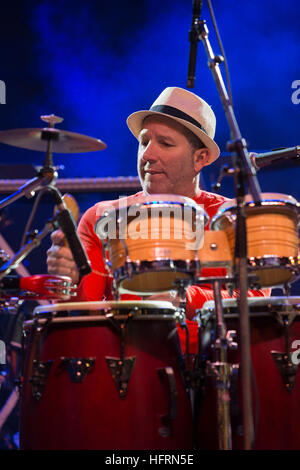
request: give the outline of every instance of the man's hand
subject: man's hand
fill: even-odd
[[[65,240],[64,233],[60,229],[55,231],[51,235],[51,239],[52,243],[51,247],[47,251],[47,263],[48,273],[54,275],[69,276],[72,280],[76,285],[79,281],[79,273],[70,248],[66,245]]]

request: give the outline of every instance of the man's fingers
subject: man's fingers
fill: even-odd
[[[62,244],[65,237],[65,236],[62,230],[58,229],[51,233],[50,237],[53,244],[57,245],[61,245]]]
[[[52,245],[47,251],[47,259],[52,258],[61,258],[72,261],[75,263],[74,260],[73,255],[71,251],[68,247],[64,246],[56,245]]]

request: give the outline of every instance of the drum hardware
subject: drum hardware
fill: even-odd
[[[53,224],[51,220],[46,222],[44,227],[36,236],[33,240],[31,240],[20,249],[10,260],[3,264],[0,268],[0,280],[12,270],[16,268],[23,259],[35,248],[40,245],[41,241],[54,230]]]
[[[192,281],[188,279],[177,279],[174,283],[174,290],[176,294],[179,298],[179,304],[175,316],[177,321],[180,328],[184,330],[185,334],[185,348],[186,352],[183,358],[181,365],[181,371],[184,382],[185,382],[186,390],[191,392],[197,390],[199,386],[199,370],[196,362],[197,358],[190,354],[190,342],[189,331],[188,327],[186,323],[186,318],[185,314],[186,310],[186,291],[188,286],[192,284]],[[194,398],[191,394],[191,400]]]
[[[41,335],[48,327],[52,320],[53,314],[48,312],[47,314],[45,323],[42,326],[36,317],[33,322],[33,329],[31,333],[36,335],[34,357],[32,365],[32,374],[29,379],[29,383],[31,384],[32,395],[37,402],[42,398],[43,392],[54,360],[40,361],[40,349]],[[27,331],[23,329],[24,339]],[[22,376],[21,384],[23,384],[23,378]]]
[[[218,192],[219,191],[221,187],[221,183],[224,177],[228,175],[234,175],[235,171],[234,169],[229,167],[229,165],[225,164],[221,166],[217,180],[212,186],[212,190],[216,192]]]
[[[128,323],[133,317],[131,312],[126,319],[120,323],[120,322],[115,319],[113,315],[109,314],[105,315],[111,324],[120,336],[120,358],[110,357],[105,357],[106,362],[109,368],[119,393],[120,398],[125,399],[128,389],[129,381],[132,373],[136,358],[132,357],[125,358],[125,338],[126,328]]]
[[[280,257],[264,255],[264,257],[258,258],[254,258],[250,257],[248,260],[248,268],[250,272],[252,271],[257,273],[261,272],[268,271],[269,275],[272,275],[272,269],[276,274],[276,270],[285,271],[288,280],[296,281],[299,276],[300,270],[299,256],[284,257]],[[289,296],[290,288],[290,284],[287,282],[277,281],[280,283],[274,286],[279,287],[282,285],[284,292]],[[256,285],[259,288],[266,287],[264,286],[270,287],[269,285],[272,281],[266,283],[260,280]],[[264,284],[262,287],[262,283]]]
[[[286,283],[286,285],[285,283],[282,287],[281,285],[284,294],[287,298],[288,297],[291,295],[291,284]]]
[[[233,275],[233,262],[231,254],[230,247],[227,237],[224,231],[209,230],[205,230],[204,235],[204,243],[201,249],[198,250],[199,268],[195,272],[193,284],[202,283],[201,272],[202,268],[215,268],[222,267],[226,269],[228,278],[226,281],[226,286],[229,293],[233,291],[233,285],[231,282],[231,278]]]
[[[285,388],[290,392],[292,392],[295,382],[297,372],[298,368],[298,364],[293,364],[291,359],[290,336],[290,326],[294,320],[296,313],[289,315],[285,315],[283,312],[283,315],[276,315],[276,316],[283,328],[284,332],[285,352],[271,351],[270,352],[275,362],[282,377]]]
[[[129,381],[132,373],[136,358],[135,357],[123,358],[119,358],[105,357],[106,362],[109,368],[119,393],[120,399],[125,399],[127,394]]]
[[[172,291],[175,294],[174,303],[176,302],[176,296],[178,299],[178,307],[176,313],[176,317],[180,326],[186,327],[186,319],[185,315],[186,307],[186,291],[189,286],[193,284],[191,279],[176,279],[174,282],[174,287]]]
[[[108,254],[108,246],[107,239],[102,238],[102,257],[104,261],[104,265],[107,272],[109,276],[111,276],[112,270],[112,264],[110,261]],[[113,276],[111,290],[112,288],[112,295],[114,299],[114,300],[119,301],[120,299],[120,295],[116,279]],[[104,212],[103,217],[107,217],[109,213],[108,212]],[[127,247],[125,243],[125,250],[127,250]]]
[[[231,388],[231,380],[237,375],[239,368],[239,364],[232,364],[228,362],[228,350],[237,350],[239,344],[235,341],[237,334],[236,330],[227,330],[224,318],[224,313],[223,302],[221,296],[221,291],[222,285],[228,283],[233,286],[236,282],[236,278],[224,277],[218,277],[214,278],[201,278],[196,281],[199,283],[208,283],[212,284],[214,299],[215,329],[214,334],[215,338],[211,348],[215,359],[211,361],[200,359],[203,355],[201,348],[201,339],[199,339],[199,347],[200,371],[202,368],[202,385],[205,380],[205,376],[213,376],[217,394],[218,444],[220,450],[232,450],[231,420],[230,416]],[[198,317],[199,335],[202,327],[204,329],[209,320],[209,315],[201,313]],[[250,279],[256,277],[249,274]]]
[[[48,187],[55,184],[58,174],[53,165],[53,155],[52,157],[53,140],[58,140],[58,130],[49,127],[48,129],[42,129],[39,135],[40,140],[43,146],[43,150],[46,151],[43,165],[39,171],[37,176],[28,181],[23,185],[13,194],[9,196],[0,202],[0,208],[5,207],[14,202],[23,196],[29,198],[34,196],[37,190]],[[21,139],[22,143],[20,147],[24,147],[23,139],[24,135],[24,130],[11,130],[9,131],[4,131],[0,132],[0,141],[9,145],[18,146],[18,136],[22,135]],[[59,118],[54,117],[49,124],[55,125],[55,122],[59,122]],[[40,117],[43,121],[44,116]],[[25,132],[28,138],[28,132]]]
[[[291,361],[291,355],[290,350],[288,353],[284,353],[273,351],[270,352],[274,360],[283,379],[283,383],[288,392],[292,392],[295,382],[297,372],[298,368],[298,364],[293,364]]]
[[[71,296],[76,296],[76,286],[72,286],[70,278],[59,276],[50,276],[42,275],[30,276],[26,269],[20,263],[33,249],[39,245],[42,239],[52,231],[60,226],[58,211],[58,205],[54,213],[55,217],[47,222],[43,231],[33,230],[29,233],[32,234],[27,239],[27,244],[21,248],[17,254],[14,254],[3,238],[0,242],[6,246],[11,253],[12,261],[6,260],[4,268],[1,263],[0,278],[14,269],[20,274],[20,285],[15,285],[19,290],[22,288],[28,291],[26,295],[22,292],[22,298],[27,300],[31,298],[34,300],[41,298],[33,294],[47,294],[47,299],[56,298],[60,298],[66,300]],[[41,191],[36,200],[35,205],[39,200],[39,196],[47,190],[51,190],[55,196],[56,202],[59,201],[61,209],[70,208],[74,217],[79,215],[79,209],[71,195],[66,194],[61,197],[60,193],[54,187],[46,188]],[[32,289],[28,289],[27,284],[31,284]],[[4,281],[8,281],[4,277]],[[25,288],[22,284],[26,284]],[[23,237],[24,241],[27,238]],[[13,294],[10,291],[10,296]],[[30,219],[33,218],[31,214]]]
[[[80,383],[84,380],[88,373],[90,373],[95,363],[96,358],[68,358],[62,357],[61,360],[62,366],[66,367],[70,377],[71,381],[75,383]]]
[[[33,373],[29,381],[32,387],[32,395],[37,402],[41,399],[52,365],[53,361],[51,360],[45,362],[39,361],[35,359],[33,362]]]
[[[158,431],[160,436],[164,437],[168,437],[171,433],[171,427],[172,421],[174,421],[177,415],[177,393],[176,382],[173,367],[165,367],[157,371],[159,376],[163,381],[167,380],[169,392],[170,400],[170,404],[169,413],[161,417],[161,421],[162,427],[160,427]]]
[[[210,372],[214,373],[217,392],[218,435],[219,447],[220,450],[231,450],[232,448],[231,426],[230,415],[230,397],[229,393],[230,389],[230,378],[233,370],[227,360],[227,348],[236,348],[237,344],[233,340],[234,335],[233,332],[227,332],[223,314],[223,309],[221,295],[221,288],[225,278],[215,278],[212,282],[216,311],[216,326],[214,348],[215,360],[216,361],[209,366]]]
[[[112,295],[112,296],[115,301],[119,301],[120,299],[120,293],[115,279],[114,278],[111,285]]]

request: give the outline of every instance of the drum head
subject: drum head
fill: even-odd
[[[36,318],[44,318],[50,315],[62,317],[95,316],[99,317],[107,315],[115,316],[118,315],[130,315],[135,317],[151,315],[175,315],[176,309],[171,302],[163,301],[114,301],[102,302],[95,301],[91,302],[74,302],[43,305],[36,307],[33,312],[33,316]]]
[[[258,210],[265,210],[267,206],[275,208],[280,211],[280,210],[284,211],[289,209],[293,209],[298,215],[299,207],[299,203],[293,196],[279,193],[261,193],[261,202],[259,205],[255,206],[252,195],[246,194],[245,199],[246,210],[249,209],[253,211],[253,209]],[[209,227],[213,230],[220,230],[220,221],[221,217],[226,215],[226,213],[236,212],[237,205],[236,203],[236,199],[231,199],[233,200],[228,201],[221,205],[216,215],[212,219]]]
[[[208,221],[208,217],[204,210],[192,199],[184,196],[169,194],[157,194],[155,195],[145,195],[134,198],[133,202],[128,203],[127,199],[120,199],[119,205],[106,209],[96,222],[94,229],[95,232],[101,240],[116,237],[119,231],[120,226],[126,226],[128,221],[136,217],[138,212],[142,210],[145,214],[148,209],[157,209],[161,210],[165,209],[169,211],[177,206],[186,210],[190,209],[195,211],[203,217],[204,227]],[[110,236],[109,229],[111,227],[111,234]]]
[[[300,314],[300,297],[293,296],[293,297],[279,297],[260,297],[248,298],[249,317],[258,316],[262,316],[278,314],[283,313],[281,314],[293,313]],[[235,317],[239,317],[238,304],[237,299],[231,299],[222,299],[223,313],[226,318]],[[198,314],[203,318],[206,318],[214,315],[215,309],[215,301],[208,301],[204,303],[203,308],[199,310]]]

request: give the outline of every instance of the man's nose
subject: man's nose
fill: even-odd
[[[157,149],[154,143],[153,142],[149,142],[143,153],[142,157],[142,161],[145,163],[149,162],[150,163],[157,161],[158,157]]]

